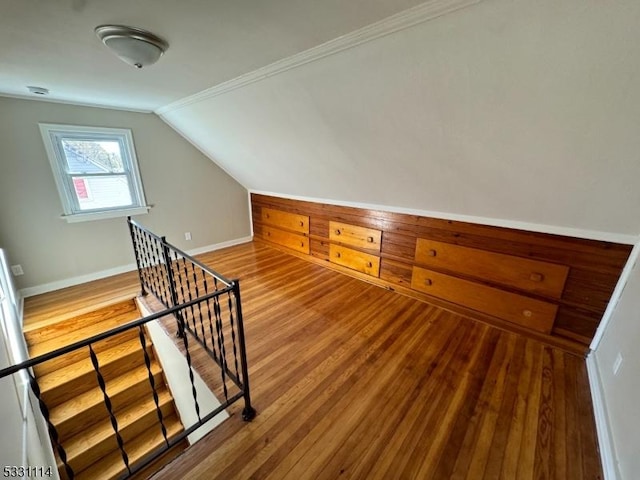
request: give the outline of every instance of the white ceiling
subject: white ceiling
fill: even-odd
[[[279,73],[229,91],[213,91],[159,112],[160,116],[249,189],[286,195],[415,210],[449,218],[471,217],[474,221],[587,237],[634,242],[640,233],[640,136],[637,129],[640,122],[640,1],[620,0],[613,4],[596,0],[487,0]]]
[[[424,0],[232,0],[0,0],[0,95],[29,96],[26,85],[34,85],[51,89],[50,100],[54,100],[150,111],[281,59],[323,43],[418,4]],[[108,23],[123,24],[147,29],[169,41],[170,49],[157,64],[139,71],[120,61],[107,50],[94,35],[94,27]]]

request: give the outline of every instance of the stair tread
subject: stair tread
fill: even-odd
[[[55,371],[42,376],[38,380],[41,391],[43,394],[57,388],[62,388],[64,384],[85,375],[95,371],[88,353],[87,356],[81,360],[74,362]],[[133,354],[137,351],[143,351],[139,339],[136,338],[115,346],[111,348],[97,353],[100,368],[103,369],[107,366],[119,361],[129,355]],[[147,339],[147,347],[151,347],[151,341]],[[142,362],[142,353],[139,360]]]
[[[117,448],[117,444],[114,437],[114,431],[109,417],[106,418],[86,429],[63,443],[69,463],[75,462],[80,455],[86,455],[89,450],[110,439],[113,439],[108,452]],[[156,405],[151,394],[146,398],[115,414],[118,422],[118,427],[121,434],[126,441],[127,436],[125,434],[128,428],[147,415],[152,414],[155,423],[159,429],[156,416],[157,412]],[[165,418],[171,415],[166,412],[168,405],[173,412],[172,404],[173,398],[167,388],[163,384],[158,392],[158,401]]]
[[[32,358],[47,353],[51,352],[57,349],[88,338],[116,327],[130,322],[140,318],[140,314],[136,311],[132,311],[122,313],[99,322],[93,323],[84,327],[75,329],[53,338],[49,340],[34,343],[29,346],[29,351]]]
[[[90,479],[94,480],[103,479],[112,479],[123,473],[126,469],[121,457],[120,450],[116,450],[98,461],[82,471],[77,473],[76,478],[81,479]],[[125,450],[128,456],[130,465],[140,460],[146,455],[164,444],[164,439],[158,428],[151,428],[136,437],[125,443]],[[167,433],[169,438],[173,437],[181,432],[183,428],[176,414],[172,415],[167,418]]]
[[[45,318],[31,319],[23,325],[23,331],[28,344],[37,343],[48,340],[55,337],[66,333],[71,329],[95,323],[126,312],[136,312],[139,314],[135,300],[128,295],[125,299],[121,298],[99,304],[93,304],[82,309],[71,312],[66,312],[61,314],[49,313]]]
[[[50,419],[54,424],[58,424],[78,414],[92,406],[102,404],[103,402],[103,394],[99,387],[97,386],[90,390],[79,395],[51,409],[50,414]],[[148,371],[146,366],[140,366],[130,371],[127,376],[122,376],[112,380],[107,383],[107,393],[112,397],[127,390],[134,384],[144,382],[148,382]],[[157,361],[152,361],[151,368],[152,374],[157,375],[162,371]],[[77,408],[83,406],[86,408]]]

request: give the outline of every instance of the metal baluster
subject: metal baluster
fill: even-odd
[[[180,268],[180,264],[182,265],[182,269],[186,271],[185,263],[186,259],[182,256],[181,259],[177,261],[177,273],[180,279],[178,283],[182,297],[184,303],[185,302],[191,300],[191,294],[188,287],[185,294],[185,288],[184,283],[182,279],[183,274]],[[185,310],[185,314],[187,318],[187,326],[189,326],[189,322],[188,320],[189,314],[189,310]],[[191,316],[193,318],[193,312]]]
[[[230,320],[231,331],[233,351],[235,369],[236,377],[240,379],[241,378],[239,374],[238,367],[237,353],[236,342],[236,337],[234,324],[233,305],[231,297],[231,292],[227,292],[228,300],[228,304]]]
[[[177,299],[175,298],[174,281],[172,277],[173,271],[168,269],[168,262],[170,262],[168,255],[168,249],[165,243],[165,239],[163,236],[161,241],[154,239],[155,253],[158,264],[158,274],[162,289],[162,297],[164,300],[164,304],[168,307],[175,306],[177,303]]]
[[[211,299],[208,299],[206,303],[207,310],[209,323],[209,329],[212,347],[211,351],[215,360],[218,360],[218,356],[214,339],[213,322],[211,312]],[[209,294],[209,289],[205,270],[201,270],[201,274],[202,274],[205,292],[205,296]]]
[[[250,421],[255,418],[256,412],[251,403],[248,369],[246,351],[244,325],[241,302],[239,279],[233,282],[233,289],[236,302],[236,309],[240,352],[243,383],[243,391],[245,403],[245,406],[242,413],[243,420]]]
[[[159,281],[159,275],[157,269],[157,263],[155,260],[154,253],[155,249],[151,247],[153,240],[148,233],[142,231],[142,238],[145,246],[146,256],[148,263],[148,270],[149,282],[154,294],[161,302],[167,306],[163,299],[159,297],[161,291]]]
[[[192,396],[193,396],[196,413],[198,417],[199,422],[201,422],[200,409],[199,404],[197,398],[197,393],[195,385],[194,377],[194,373],[191,360],[191,356],[189,351],[187,335],[183,333],[182,338],[185,350],[185,355],[189,371],[189,375],[192,387]]]
[[[163,420],[163,414],[159,404],[159,398],[155,384],[155,380],[151,368],[151,360],[147,351],[147,344],[143,326],[139,325],[139,335],[140,341],[143,351],[145,364],[148,372],[149,381],[151,386],[154,403],[155,403],[157,416],[160,423],[161,430],[166,444],[169,448],[169,444],[166,427]]]
[[[170,253],[169,248],[166,242],[166,237],[161,237],[162,246],[162,250],[164,263],[167,269],[167,280],[171,297],[171,306],[178,306],[178,298],[176,290]],[[175,317],[178,323],[178,330],[177,335],[180,337],[185,338],[184,327],[185,329],[184,318],[180,310],[175,313]]]
[[[204,327],[203,320],[202,307],[200,303],[197,304],[198,315],[200,323],[200,327],[202,336],[202,341],[204,345],[205,350],[209,350],[208,349]],[[191,263],[191,267],[194,285],[195,291],[195,298],[199,298],[199,291],[197,278],[196,271],[196,265],[190,262]]]
[[[186,260],[183,256],[182,261],[182,265],[184,273],[184,277],[186,284],[186,290],[189,296],[189,300],[193,299],[187,266]],[[198,335],[196,326],[195,315],[195,311],[193,305],[188,309],[191,313],[191,320],[192,320],[191,324],[192,334],[198,339]]]
[[[213,300],[214,300],[214,312],[216,320],[216,329],[218,345],[220,353],[220,359],[221,375],[223,386],[223,390],[226,402],[228,400],[228,392],[226,382],[226,372],[227,368],[226,353],[224,343],[224,334],[222,330],[221,310],[218,298],[220,296],[216,296]]]
[[[74,480],[74,472],[67,461],[67,456],[65,450],[59,441],[59,434],[50,419],[50,414],[48,409],[42,398],[40,388],[36,379],[30,370],[31,369],[27,369],[31,388],[38,401],[39,407],[47,425],[48,431],[54,447],[56,450],[64,466],[65,471],[70,480]]]
[[[106,391],[106,385],[99,368],[99,363],[96,355],[91,345],[88,345],[91,361],[97,376],[97,380],[103,395],[105,406],[107,409],[121,454],[124,463],[129,474],[131,474],[131,469],[130,469],[128,456],[124,448],[124,442],[119,432],[117,420],[113,412],[111,401]]]
[[[166,292],[166,287],[164,283],[164,276],[161,271],[161,262],[159,257],[157,240],[145,232],[145,239],[147,243],[151,267],[150,270],[153,278],[154,290],[154,294],[165,307],[169,307],[170,303],[167,301]]]
[[[157,289],[154,284],[154,274],[153,265],[152,261],[150,257],[150,251],[148,245],[146,241],[146,235],[139,229],[137,233],[140,246],[141,244],[142,254],[142,262],[145,267],[144,276],[147,288],[151,289],[151,292],[155,295]]]
[[[134,230],[134,226],[131,222],[131,216],[127,216],[127,221],[134,250],[134,254],[138,271],[139,278],[141,286],[141,294],[145,295],[146,293],[144,281],[142,275],[142,271],[140,261],[139,245],[137,244]]]

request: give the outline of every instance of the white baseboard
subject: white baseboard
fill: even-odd
[[[640,256],[640,241],[635,244],[635,245],[631,252],[619,278],[617,282],[606,309],[600,322],[590,345],[590,350],[596,351],[610,321],[616,306],[619,301],[634,268]]]
[[[586,360],[594,413],[602,466],[605,480],[618,480],[618,475],[616,467],[616,458],[615,451],[609,427],[609,420],[598,366],[595,359],[595,355],[592,351],[588,356]]]
[[[100,271],[69,278],[31,287],[24,288],[19,291],[20,295],[24,298],[41,294],[80,284],[97,280],[115,275],[132,271],[136,269],[136,265],[133,263]],[[190,255],[196,255],[229,247],[245,243],[252,241],[252,235],[201,247],[186,251]]]
[[[251,242],[253,238],[250,234],[250,236],[243,237],[236,239],[215,244],[201,247],[185,251],[187,254],[192,256],[234,246],[242,244]]]
[[[25,298],[53,291],[88,282],[127,272],[137,269],[134,263],[125,265],[104,270],[87,274],[69,278],[31,287],[24,288],[20,290],[20,294]]]

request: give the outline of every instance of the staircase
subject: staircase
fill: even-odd
[[[58,431],[60,442],[67,453],[67,460],[77,479],[111,479],[122,475],[126,470],[99,384],[89,354],[89,348],[85,347],[36,366],[34,370],[44,400],[50,412],[50,419]],[[131,465],[164,444],[141,343],[138,329],[133,329],[93,344],[122,439]],[[49,319],[26,325],[24,331],[31,358],[38,356],[137,319],[141,316],[133,299],[100,306],[95,310],[71,317]],[[165,383],[161,366],[157,360],[150,339],[146,336],[146,349],[151,361],[151,373],[154,379],[160,407],[169,440],[183,430],[170,392]],[[181,443],[160,459],[166,464],[187,446]],[[60,459],[58,466],[61,478],[68,478]]]

